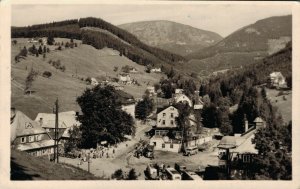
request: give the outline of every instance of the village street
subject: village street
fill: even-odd
[[[99,176],[110,177],[112,173],[116,170],[121,168],[122,170],[127,171],[133,167],[128,165],[130,158],[134,158],[133,156],[135,148],[135,145],[138,144],[141,139],[143,140],[147,140],[149,139],[145,136],[145,132],[149,130],[152,127],[146,124],[142,124],[140,121],[136,121],[136,132],[135,137],[131,140],[118,144],[118,146],[109,148],[108,153],[110,157],[106,159],[106,156],[102,158],[92,159],[92,161],[90,165],[90,171],[97,176]],[[88,170],[88,164],[87,162],[83,162],[83,164],[79,165],[80,159],[73,159],[62,157],[60,157],[60,162],[68,163],[81,168],[85,170]],[[113,155],[113,151],[114,149],[115,153]]]

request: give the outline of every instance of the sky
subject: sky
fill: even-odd
[[[24,26],[76,18],[76,19],[89,16],[101,18],[115,25],[139,21],[160,20],[167,20],[189,25],[201,29],[215,32],[225,37],[240,28],[253,23],[261,19],[273,16],[278,16],[292,14],[291,7],[288,5],[237,5],[221,4],[223,5],[201,4],[178,4],[113,4],[67,5],[15,5],[12,6],[12,26]]]

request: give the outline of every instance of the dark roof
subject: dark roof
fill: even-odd
[[[156,114],[158,114],[168,108],[172,106],[173,107],[176,109],[175,107],[171,105],[166,105],[168,106],[158,107],[157,110]]]

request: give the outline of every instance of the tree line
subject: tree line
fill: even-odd
[[[157,48],[148,46],[137,39],[137,37],[130,33],[105,21],[99,18],[87,17],[89,18],[83,18],[79,19],[79,26],[80,28],[85,27],[97,27],[108,31],[117,36],[121,39],[127,42],[152,54],[156,56],[160,59],[169,63],[181,61],[185,61],[185,58],[179,55]]]

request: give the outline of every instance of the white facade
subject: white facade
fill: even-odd
[[[177,127],[175,119],[179,114],[178,110],[174,107],[173,106],[169,106],[169,107],[163,110],[157,114],[157,127],[166,127],[173,128]]]
[[[95,78],[91,78],[91,85],[94,86],[98,85],[99,83]]]
[[[161,73],[161,68],[153,68],[149,71],[152,73]]]
[[[131,80],[130,75],[121,75],[120,73],[119,78],[120,82],[125,83],[131,83]]]
[[[178,103],[188,103],[189,106],[192,107],[192,101],[184,94],[178,94],[180,95],[176,95],[175,98],[175,102]]]
[[[284,76],[283,76],[281,72],[274,72],[270,74],[269,79],[270,77],[271,86],[276,87],[282,87],[286,85],[286,80]]]
[[[135,116],[135,104],[130,104],[128,105],[122,105],[122,110],[128,113],[129,114],[133,117],[134,120]]]
[[[149,91],[150,95],[154,95],[155,93],[155,87],[153,86],[148,86],[147,89]]]
[[[178,153],[180,151],[181,147],[181,143],[180,143],[177,141],[169,139],[166,137],[157,136],[153,136],[150,140],[150,145],[154,145],[154,150],[156,150],[172,152]]]

